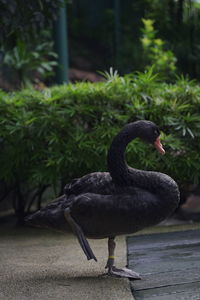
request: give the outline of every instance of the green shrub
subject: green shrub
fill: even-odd
[[[198,183],[200,164],[199,158],[200,148],[200,86],[194,82],[183,78],[178,78],[176,84],[159,83],[157,76],[150,71],[122,77],[115,72],[106,82],[90,83],[85,82],[52,87],[44,91],[24,90],[8,94],[0,91],[0,179],[16,191],[16,208],[22,203],[21,211],[27,210],[36,199],[40,200],[44,191],[47,186],[54,186],[57,194],[56,189],[61,182],[61,187],[75,177],[79,177],[89,172],[106,170],[106,154],[113,137],[121,128],[125,124],[140,119],[148,119],[154,121],[163,132],[162,139],[166,152],[166,156],[161,156],[150,146],[137,141],[129,145],[127,151],[127,159],[129,164],[137,168],[160,171],[171,175],[179,184],[192,183]]]
[[[43,79],[54,74],[54,67],[58,65],[57,60],[57,54],[53,50],[53,42],[47,41],[48,37],[48,32],[44,32],[44,38],[41,33],[40,39],[34,39],[31,45],[31,41],[28,46],[23,40],[17,40],[15,48],[14,46],[10,51],[5,51],[2,46],[1,50],[5,53],[3,60],[3,65],[9,67],[14,72],[18,79],[21,87],[26,87],[31,86],[32,82],[36,80],[37,83],[38,78]],[[42,40],[43,37],[44,43]]]
[[[165,78],[169,80],[173,78],[175,74],[176,69],[176,65],[175,65],[177,60],[172,51],[170,50],[166,50],[165,47],[165,42],[161,39],[156,37],[157,33],[157,32],[154,28],[154,20],[148,19],[142,19],[142,20],[144,27],[142,28],[142,32],[143,34],[141,40],[144,53],[144,56],[147,64],[151,64],[146,68],[150,68],[153,64],[154,66],[155,72],[157,72]]]

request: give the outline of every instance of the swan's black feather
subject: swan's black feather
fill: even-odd
[[[66,195],[68,196],[72,194],[77,195],[90,192],[91,193],[100,194],[104,195],[107,194],[111,194],[114,192],[115,186],[112,181],[112,179],[109,173],[107,172],[95,172],[86,175],[80,178],[75,179],[70,183],[65,186],[64,190]]]

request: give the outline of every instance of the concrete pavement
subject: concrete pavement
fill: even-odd
[[[65,234],[45,230],[24,228],[19,229],[13,228],[0,228],[0,300],[7,300],[76,300],[113,300],[133,300],[128,279],[104,277],[99,275],[105,272],[105,265],[107,257],[107,240],[90,240],[90,244],[99,262],[87,260],[76,239],[72,234]],[[122,267],[126,265],[126,250],[125,237],[121,236],[116,239],[117,243],[116,252],[116,265]]]

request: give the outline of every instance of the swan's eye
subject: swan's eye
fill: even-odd
[[[159,136],[160,134],[160,132],[156,129],[155,128],[154,133],[155,135]]]

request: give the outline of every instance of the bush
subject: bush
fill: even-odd
[[[141,40],[143,48],[144,54],[144,60],[146,60],[147,64],[151,64],[145,68],[151,68],[152,65],[154,65],[154,70],[159,73],[159,75],[168,80],[172,80],[172,79],[175,75],[176,68],[175,64],[177,60],[172,51],[168,50],[165,49],[165,43],[162,39],[156,38],[157,33],[155,29],[154,28],[154,21],[150,19],[142,19],[143,24],[145,28],[142,28],[142,32],[143,34]]]
[[[18,86],[25,87],[31,86],[32,82],[36,83],[40,80],[53,75],[54,73],[54,67],[58,65],[57,60],[57,54],[53,50],[53,42],[47,41],[49,32],[42,32],[39,39],[35,39],[27,45],[24,40],[18,40],[15,47],[9,51],[5,51],[5,54],[3,58],[3,62],[2,66],[6,68],[7,67],[11,74],[9,75],[16,78],[16,74],[19,82]]]
[[[14,88],[22,87],[30,85],[32,82],[36,83],[41,80],[43,80],[50,76],[54,75],[54,67],[57,66],[57,56],[53,48],[52,34],[53,26],[58,16],[59,8],[62,7],[65,1],[61,0],[56,0],[52,1],[48,0],[38,1],[0,0],[0,26],[1,30],[0,41],[0,69],[6,82]]]
[[[16,45],[16,40],[22,40],[28,42],[32,41],[36,37],[40,36],[40,31],[46,29],[51,29],[53,23],[56,19],[58,10],[63,4],[63,0],[48,1],[50,0],[36,1],[26,1],[10,0],[8,1],[4,0],[0,0],[0,23],[1,31],[0,40],[0,44],[3,44],[6,50],[9,49],[9,50]]]
[[[72,178],[81,176],[89,172],[106,170],[106,154],[113,137],[124,124],[140,119],[148,119],[154,121],[163,132],[162,139],[166,152],[166,156],[161,156],[149,146],[137,141],[129,145],[127,151],[127,159],[129,164],[134,167],[149,170],[157,170],[168,174],[181,184],[198,182],[200,165],[199,159],[200,147],[200,86],[192,81],[182,78],[178,78],[175,84],[159,83],[158,78],[151,69],[147,72],[121,77],[115,72],[107,76],[107,82],[91,83],[86,82],[52,87],[44,91],[24,90],[10,94],[0,92],[0,164],[1,168],[0,175],[0,180],[10,187],[6,190],[13,191],[16,196],[14,203],[16,211],[21,219],[24,212],[29,209],[34,201],[38,199],[39,203],[47,186],[54,186],[56,195],[61,182],[61,191],[65,183],[69,182]]]

